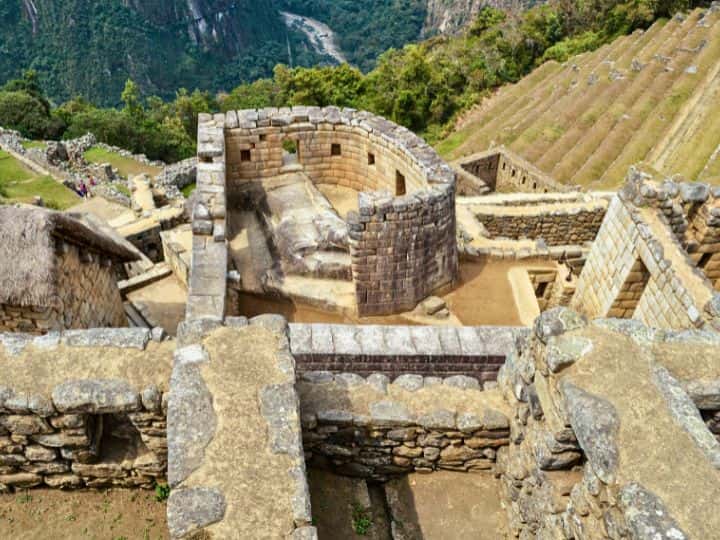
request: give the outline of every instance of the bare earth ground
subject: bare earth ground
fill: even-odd
[[[65,540],[87,539],[108,540],[163,540],[169,538],[166,525],[166,504],[156,501],[154,492],[137,490],[82,491],[63,491],[52,489],[34,489],[12,494],[0,495],[0,538],[11,540],[35,540],[42,539]]]
[[[515,261],[498,261],[494,260],[490,262],[465,262],[460,264],[460,273],[461,283],[455,290],[443,296],[453,314],[457,316],[465,326],[498,325],[520,326],[522,323],[514,300],[512,288],[508,275],[509,269],[520,267],[534,267],[543,266],[543,263],[527,263]],[[553,263],[548,263],[548,267],[553,267]]]
[[[426,475],[411,474],[388,484],[388,503],[394,520],[407,538],[429,540],[467,539],[486,540],[499,540],[507,537],[505,512],[501,507],[497,480],[490,474],[459,473],[442,471]]]
[[[177,326],[185,318],[185,308],[187,300],[187,291],[173,274],[148,286],[133,292],[128,295],[131,300],[145,303],[153,317],[170,335],[176,335]]]
[[[382,492],[380,492],[380,501],[374,501],[371,495],[370,509],[367,511],[367,492],[363,497],[364,480],[360,479],[339,476],[332,473],[316,469],[308,469],[308,479],[311,497],[311,503],[314,523],[317,527],[319,540],[334,540],[338,539],[357,540],[364,538],[370,540],[391,540],[390,525],[387,518],[382,500]],[[353,508],[360,508],[365,511],[372,522],[369,529],[365,535],[357,534],[353,527]]]
[[[508,274],[512,268],[537,268],[541,267],[556,268],[553,262],[537,262],[501,261],[494,260],[489,262],[463,262],[460,266],[460,283],[455,289],[441,296],[447,303],[450,310],[464,326],[494,325],[522,326],[522,321],[515,303],[512,287]],[[378,317],[359,317],[329,311],[285,299],[248,294],[240,294],[240,314],[250,317],[265,313],[281,313],[292,322],[350,324],[375,324],[408,325],[427,324],[427,321],[420,322],[409,314]]]

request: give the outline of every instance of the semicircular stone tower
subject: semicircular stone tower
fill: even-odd
[[[455,213],[455,173],[428,144],[410,131],[372,113],[333,107],[297,107],[236,111],[199,117],[197,199],[193,214],[193,253],[188,311],[189,317],[219,317],[234,311],[225,270],[235,271],[245,291],[266,292],[274,288],[290,287],[294,279],[314,280],[319,289],[330,287],[327,283],[343,283],[352,293],[352,309],[361,316],[390,314],[410,310],[434,291],[457,281],[458,272]],[[252,230],[260,229],[268,249],[253,250]],[[244,233],[247,246],[236,249]],[[247,266],[263,267],[251,272]]]

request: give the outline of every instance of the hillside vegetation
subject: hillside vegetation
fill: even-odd
[[[503,88],[469,115],[439,147],[448,157],[453,158],[483,150],[492,145],[505,145],[562,182],[598,188],[613,188],[621,183],[630,165],[640,162],[667,174],[679,173],[689,179],[716,180],[720,178],[720,125],[716,115],[720,102],[720,9],[694,11],[687,16],[677,16],[668,21],[659,21],[646,31],[623,37],[593,52],[573,57],[567,63],[548,62],[517,84]]]

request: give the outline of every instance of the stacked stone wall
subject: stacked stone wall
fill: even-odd
[[[691,538],[674,519],[698,504],[697,497],[665,499],[650,489],[660,489],[665,496],[679,488],[667,486],[667,477],[701,466],[695,461],[669,462],[679,438],[692,440],[704,453],[693,454],[693,460],[705,460],[706,474],[714,474],[720,463],[720,447],[704,429],[698,407],[709,429],[718,432],[714,423],[720,390],[716,382],[692,380],[692,363],[702,364],[702,356],[719,341],[716,334],[699,332],[665,332],[648,329],[638,322],[599,319],[589,324],[574,312],[561,309],[544,312],[536,322],[532,338],[504,366],[499,379],[499,388],[514,410],[510,417],[510,444],[498,450],[496,468],[501,480],[501,495],[505,502],[511,534],[520,538],[594,539],[607,538],[646,538],[645,531],[651,531],[659,538]],[[605,370],[594,373],[608,385],[616,385],[619,378],[640,377],[634,370],[651,363],[649,381],[644,379],[643,400],[657,399],[663,406],[661,413],[671,416],[669,425],[678,430],[678,438],[660,435],[659,445],[647,452],[644,446],[653,442],[645,439],[619,442],[622,422],[659,423],[657,418],[646,417],[641,407],[652,410],[656,405],[645,403],[619,410],[617,398],[592,393],[574,382],[582,379],[571,367],[577,362],[585,362],[586,369],[592,361],[603,361]],[[609,349],[628,338],[636,344],[625,348],[624,369],[612,369],[620,355],[611,353],[607,361],[586,357],[601,349]],[[679,365],[691,380],[676,379],[670,374]],[[651,484],[647,479],[654,474],[665,479]],[[637,464],[638,454],[652,463]],[[645,359],[634,364],[642,348]],[[564,380],[570,370],[578,379]],[[667,366],[653,365],[653,361],[664,362]],[[664,504],[686,505],[682,509]],[[582,330],[593,326],[601,330]]]
[[[504,212],[503,207],[493,208],[487,208],[475,211],[476,218],[484,225],[491,237],[542,239],[551,246],[574,244],[580,244],[594,240],[601,226],[607,207],[604,201],[598,201],[594,204],[560,205],[546,209],[541,206],[535,207],[529,207],[520,212]]]
[[[528,333],[526,329],[511,327],[442,327],[360,326],[316,324],[290,324],[290,331],[292,352],[297,364],[298,372],[323,371],[338,373],[348,372],[364,376],[380,373],[393,378],[406,373],[415,373],[428,376],[445,377],[460,375],[474,377],[481,385],[494,381],[507,355],[514,347],[515,339]]]
[[[123,379],[83,378],[87,372],[86,366],[78,366],[77,375],[70,372],[62,374],[68,379],[49,390],[28,391],[25,387],[13,387],[9,371],[23,369],[13,357],[33,350],[68,356],[81,354],[82,349],[107,347],[108,360],[128,349],[145,349],[150,338],[150,331],[139,329],[102,329],[87,331],[76,330],[34,338],[25,335],[0,334],[3,354],[2,368],[7,375],[4,384],[0,385],[0,491],[39,486],[68,489],[82,488],[127,487],[151,488],[166,477],[167,461],[166,422],[166,393],[152,381],[140,388]],[[151,361],[160,361],[156,356]]]
[[[52,330],[128,326],[112,260],[105,255],[65,241],[60,238],[55,238],[56,278],[57,295],[48,306],[22,306],[0,305],[0,331],[40,334]]]
[[[362,477],[377,481],[384,481],[391,477],[415,471],[425,473],[441,470],[468,472],[488,471],[493,468],[497,449],[508,444],[509,424],[505,413],[494,408],[496,391],[482,392],[476,381],[461,376],[443,380],[438,378],[404,375],[391,384],[387,377],[376,374],[364,380],[356,375],[344,374],[334,376],[321,372],[308,372],[298,382],[301,404],[304,449],[309,466],[330,469],[340,474]],[[369,404],[355,400],[354,396],[374,396]]]

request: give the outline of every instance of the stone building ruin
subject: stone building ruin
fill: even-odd
[[[98,327],[117,327],[128,326],[117,283],[117,267],[137,260],[137,254],[109,236],[65,214],[38,209],[3,207],[0,211],[0,228],[3,232],[0,250],[2,285],[0,289],[0,331],[41,334],[51,330]]]
[[[442,537],[596,539],[713,538],[720,525],[715,507],[720,491],[720,328],[718,192],[706,184],[656,179],[632,169],[621,192],[538,191],[455,196],[465,181],[414,135],[377,117],[353,110],[302,108],[231,112],[201,118],[198,136],[198,194],[190,223],[161,232],[166,266],[189,288],[185,315],[174,336],[158,328],[90,328],[0,335],[0,492],[44,486],[69,489],[122,487],[145,488],[168,482],[167,525],[171,538],[328,538],[350,536],[353,511],[373,515],[371,538]],[[517,324],[471,325],[456,317],[408,319],[358,318],[357,325],[337,322],[348,290],[357,316],[406,312],[439,291],[456,287],[468,265],[477,273],[497,265],[509,287],[503,302],[522,313]],[[248,318],[237,298],[250,292],[260,301],[281,294],[313,302],[323,310],[318,320],[287,319],[271,312]],[[474,310],[490,309],[487,297],[473,297]],[[348,531],[326,527],[345,518]],[[429,534],[450,521],[459,528]],[[320,500],[319,473],[327,497]]]
[[[194,259],[212,259],[212,268],[191,278],[189,312],[195,315],[221,316],[233,308],[224,305],[224,273],[217,273],[226,257],[224,244],[226,237],[230,245],[229,268],[243,265],[232,245],[248,221],[259,221],[268,238],[268,249],[279,254],[280,264],[270,268],[258,278],[259,282],[275,282],[281,287],[287,276],[343,279],[353,283],[355,310],[361,315],[380,315],[410,310],[433,291],[456,280],[458,259],[455,237],[455,175],[425,142],[408,130],[368,113],[332,108],[295,107],[291,109],[238,111],[200,118],[197,180],[201,203],[193,215]],[[355,208],[340,218],[320,189],[340,190]]]

